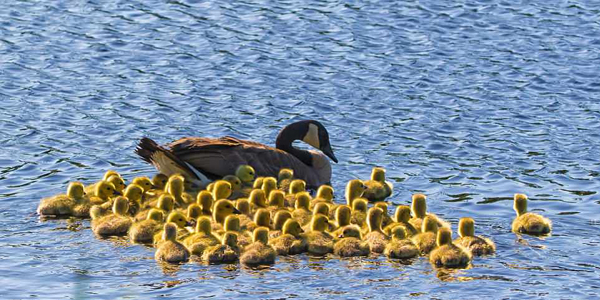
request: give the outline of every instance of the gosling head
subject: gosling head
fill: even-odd
[[[137,177],[133,179],[132,183],[136,184],[143,188],[144,192],[146,192],[153,188],[152,182],[148,177],[144,176],[140,177]]]
[[[166,174],[158,173],[153,177],[151,182],[155,189],[162,190],[164,190],[168,180],[168,176],[164,175]]]
[[[240,214],[239,210],[236,209],[231,201],[223,199],[216,201],[214,208],[213,209],[213,219],[217,222],[221,224],[223,224],[225,220],[226,217],[232,214]]]
[[[391,232],[391,235],[393,239],[401,240],[406,238],[406,233],[405,229],[401,226],[397,226],[393,228]]]
[[[352,211],[358,211],[366,213],[368,208],[368,202],[366,199],[362,198],[358,198],[353,201],[352,207]]]
[[[444,228],[439,229],[437,233],[436,243],[438,247],[445,245],[451,244],[452,242],[452,233],[449,229],[444,227]]]
[[[327,185],[321,185],[317,191],[316,199],[317,198],[325,199],[327,203],[328,202],[333,202],[334,192],[333,188],[331,186]]]
[[[347,238],[351,237],[361,239],[361,233],[359,227],[354,225],[350,225],[343,228],[341,235],[340,233],[339,238]]]
[[[335,217],[337,224],[339,227],[346,226],[350,224],[351,216],[351,208],[346,205],[339,205],[335,212]]]
[[[177,211],[173,211],[168,215],[167,220],[167,222],[171,222],[175,224],[180,228],[184,228],[184,227],[189,225],[188,221],[186,217],[183,213]]]
[[[130,200],[131,201],[133,201],[137,203],[141,203],[142,197],[144,192],[143,188],[136,184],[131,183],[133,184],[128,185],[126,189],[125,188],[124,196]]]
[[[375,203],[374,207],[380,208],[382,210],[384,215],[387,215],[388,213],[388,207],[387,203],[383,202],[378,202],[376,203]]]
[[[213,194],[213,198],[215,201],[218,200],[225,199],[229,198],[232,192],[232,188],[231,184],[227,181],[223,180],[219,180],[215,182],[214,181],[214,185],[212,193]]]
[[[471,218],[466,218],[466,217],[460,219],[458,227],[459,236],[462,237],[470,236],[474,236],[474,220]]]
[[[113,170],[108,170],[108,172],[107,170],[103,176],[103,180],[102,178],[103,181],[108,181],[109,177],[115,175],[120,177],[120,174],[117,172]]]
[[[157,202],[157,208],[161,209],[167,212],[173,210],[174,206],[174,197],[169,194],[162,194],[159,198]]]
[[[277,189],[277,180],[273,177],[266,177],[263,179],[263,183],[261,189],[264,191],[265,195],[269,195],[271,191]]]
[[[184,177],[178,174],[176,174],[169,177],[167,185],[167,192],[172,195],[176,197],[180,196],[183,194],[184,190],[184,185],[185,181]]]
[[[424,218],[427,210],[426,197],[424,194],[414,194],[412,197],[412,208],[411,206],[412,213],[415,218]]]
[[[295,237],[297,238],[301,235],[300,234],[304,232],[297,220],[291,219],[287,219],[289,220],[286,220],[283,226],[282,233],[285,234],[290,234]]]
[[[268,240],[269,234],[268,236],[269,231],[268,228],[264,227],[258,227],[254,230],[253,235],[253,242],[259,242],[265,245],[268,244]]]
[[[255,171],[253,167],[249,165],[240,165],[237,169],[235,173],[236,176],[241,180],[244,185],[250,185],[254,180],[255,175]]]
[[[313,207],[313,215],[317,214],[321,214],[327,216],[329,215],[329,207],[326,203],[320,202]]]
[[[310,194],[307,192],[300,192],[296,194],[295,210],[296,209],[303,209],[308,210],[309,208],[310,203],[311,199]]]
[[[85,193],[83,184],[80,182],[70,182],[68,187],[67,190],[67,194],[69,198],[77,200],[81,199],[84,197]]]
[[[126,186],[124,181],[120,176],[116,175],[111,175],[108,179],[107,181],[113,184],[117,193],[122,193]]]
[[[281,210],[275,214],[274,221],[274,229],[277,230],[282,230],[284,224],[287,220],[292,218],[292,216],[290,212],[289,211]]]
[[[437,221],[433,218],[429,216],[427,216],[423,219],[422,224],[422,226],[421,231],[424,232],[434,232],[434,233],[438,231],[438,226]]]
[[[366,187],[362,181],[357,179],[353,179],[348,182],[346,188],[345,192],[345,196],[347,201],[347,205],[352,206],[354,199],[361,197],[364,192],[366,188]]]
[[[238,247],[238,237],[236,233],[232,232],[225,232],[225,233],[222,237],[222,245],[229,246],[230,248],[234,248],[234,249]]]
[[[197,220],[196,227],[196,233],[202,233],[206,235],[210,235],[211,231],[211,221],[209,217],[203,216],[205,217],[201,217]]]
[[[299,179],[295,179],[290,183],[289,190],[289,194],[291,194],[293,195],[300,192],[306,191],[306,182],[303,180]]]
[[[127,213],[129,208],[129,204],[128,199],[122,196],[119,196],[114,199],[112,210],[114,215],[119,215],[123,216],[128,214]]]
[[[281,168],[278,174],[278,181],[280,182],[284,180],[289,180],[293,179],[294,173],[293,169],[285,168]]]
[[[166,223],[164,226],[163,236],[162,236],[164,241],[170,241],[174,242],[176,241],[177,233],[177,225],[173,223]]]
[[[111,197],[116,194],[115,188],[113,184],[106,181],[100,181],[95,187],[95,195],[105,201],[109,199],[109,197]]]
[[[202,215],[202,210],[200,206],[196,204],[192,204],[188,206],[187,212],[187,216],[188,220],[195,220]]]
[[[313,231],[323,232],[326,230],[328,222],[328,218],[324,215],[320,214],[314,214],[311,220],[310,227],[312,232]]]
[[[264,177],[256,177],[253,183],[252,189],[261,189],[262,185],[263,185]]]
[[[224,225],[224,229],[225,231],[229,231],[240,232],[241,230],[240,220],[238,216],[234,215],[230,215],[226,217]]]
[[[368,210],[367,217],[366,221],[370,232],[377,231],[381,231],[381,225],[383,216],[383,212],[380,208],[374,207],[372,207],[372,208]]]
[[[250,214],[250,203],[245,199],[240,199],[236,200],[236,208],[241,212],[239,213],[244,214],[246,215]]]
[[[397,206],[394,217],[395,221],[394,219],[395,222],[400,222],[404,223],[409,221],[410,219],[410,207],[405,205],[401,205]]]
[[[228,175],[222,178],[224,180],[230,183],[232,187],[232,191],[238,191],[242,189],[242,182],[237,176],[233,175]]]
[[[279,190],[272,190],[269,195],[269,206],[279,207],[280,208],[284,207],[285,195],[283,191]]]
[[[147,219],[148,220],[153,220],[157,222],[162,222],[164,218],[164,216],[163,212],[157,209],[151,209],[148,214]]]
[[[265,192],[261,189],[256,189],[252,190],[249,196],[249,202],[256,207],[260,207],[262,208],[267,207],[266,199],[266,195]]]
[[[197,194],[197,199],[196,203],[201,207],[202,211],[206,212],[210,212],[213,205],[214,201],[213,197],[211,193],[205,190],[202,191]]]
[[[372,169],[371,178],[372,181],[377,181],[383,183],[385,183],[385,168],[375,167]]]
[[[526,213],[527,211],[527,203],[528,197],[524,194],[518,194],[518,193],[514,195],[514,205],[513,207],[518,216],[519,216]]]
[[[254,216],[254,221],[258,226],[262,226],[269,227],[270,225],[270,213],[268,210],[264,209],[260,209],[258,210],[257,210]]]

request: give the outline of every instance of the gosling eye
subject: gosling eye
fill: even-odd
[[[107,187],[106,190],[110,190],[111,189]]]

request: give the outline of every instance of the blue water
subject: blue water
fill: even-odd
[[[0,269],[0,299],[42,298],[49,299],[241,298],[386,299],[399,297],[475,299],[484,294],[496,298],[590,298],[599,296],[600,168],[600,101],[600,1],[501,1],[497,0],[419,1],[321,1],[77,0],[0,1]],[[476,233],[491,237],[498,246],[497,256],[476,259],[471,269],[451,273],[435,271],[423,257],[406,265],[380,257],[345,260],[335,258],[279,257],[274,266],[257,270],[222,265],[212,266],[190,263],[177,267],[161,265],[153,261],[153,250],[119,239],[99,240],[90,232],[88,220],[40,220],[34,211],[41,198],[65,191],[68,181],[94,182],[108,169],[116,169],[128,179],[155,172],[132,153],[137,141],[145,135],[164,143],[183,136],[234,136],[272,144],[279,129],[293,121],[311,118],[325,123],[340,163],[333,166],[333,184],[340,202],[346,180],[368,177],[372,166],[384,166],[395,187],[391,202],[406,204],[415,191],[428,194],[429,209],[455,224],[461,216],[476,218]],[[555,230],[550,238],[517,237],[510,232],[513,193],[529,194],[531,209],[552,219]]]

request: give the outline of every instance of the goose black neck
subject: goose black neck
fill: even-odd
[[[283,128],[279,133],[276,140],[276,148],[291,154],[308,166],[312,166],[312,154],[308,151],[299,149],[292,146],[292,143],[297,140],[302,140],[308,131],[309,121],[301,121],[289,125]]]

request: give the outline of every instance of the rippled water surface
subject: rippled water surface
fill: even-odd
[[[309,1],[83,0],[63,1],[0,1],[0,297],[0,298],[97,299],[165,297],[180,298],[366,298],[387,299],[412,296],[416,298],[475,298],[486,294],[498,298],[572,298],[599,297],[599,178],[600,82],[600,3],[596,1],[500,1],[496,0],[420,1]],[[461,216],[475,217],[478,233],[491,237],[498,246],[497,256],[476,259],[471,269],[451,273],[434,271],[424,258],[405,264],[379,257],[345,260],[334,258],[280,257],[272,267],[256,270],[230,266],[207,266],[191,263],[175,267],[155,263],[152,250],[120,239],[98,240],[92,233],[87,220],[40,221],[34,211],[41,198],[64,191],[69,180],[95,181],[107,168],[118,170],[128,179],[155,172],[132,153],[138,139],[147,135],[162,143],[187,135],[213,136],[230,135],[272,144],[279,129],[293,121],[310,118],[321,120],[329,130],[339,163],[332,167],[337,199],[342,199],[346,180],[369,177],[371,166],[384,166],[396,187],[391,202],[407,204],[413,192],[426,192],[430,209],[455,224]],[[552,219],[555,227],[550,238],[517,237],[510,232],[513,193],[527,193],[531,199],[530,208]]]

